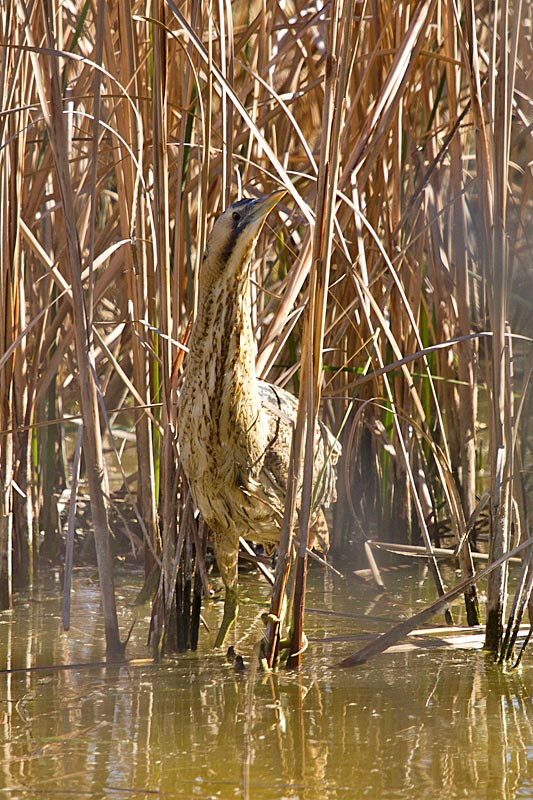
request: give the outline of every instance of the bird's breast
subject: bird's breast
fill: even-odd
[[[257,540],[274,541],[277,537],[278,524],[275,510],[265,496],[261,482],[261,473],[264,460],[264,446],[258,443],[263,440],[262,432],[257,431],[258,424],[247,430],[238,425],[230,431],[224,425],[222,430],[209,415],[200,413],[186,419],[189,430],[184,443],[182,434],[180,438],[180,454],[195,503],[206,522],[216,532],[236,540],[241,536]],[[257,436],[251,436],[255,427]]]
[[[268,421],[261,407],[254,376],[251,380],[236,369],[236,363],[226,362],[224,372],[220,374],[220,362],[213,358],[200,369],[193,371],[194,363],[192,359],[181,392],[179,404],[178,435],[181,460],[195,501],[203,517],[215,531],[249,536],[251,529],[263,530],[272,529],[272,509],[256,496],[260,493],[260,478],[268,443]]]

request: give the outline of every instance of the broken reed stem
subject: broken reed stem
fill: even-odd
[[[382,652],[412,631],[426,620],[443,609],[468,588],[472,584],[490,575],[504,563],[533,544],[533,536],[528,539],[473,576],[460,582],[457,586],[443,594],[433,603],[407,620],[400,623],[385,633],[379,636],[372,642],[341,661],[337,666],[342,667],[350,667],[360,665]]]
[[[366,540],[365,544],[372,548],[383,550],[399,555],[413,558],[428,559],[428,554],[426,548],[422,546],[403,544],[397,544],[372,540]],[[457,554],[455,550],[444,548],[438,548],[434,547],[432,553],[436,557],[452,559],[457,559]],[[473,551],[471,556],[476,560],[489,562],[489,554]],[[508,560],[512,563],[521,563],[520,559],[515,558]]]

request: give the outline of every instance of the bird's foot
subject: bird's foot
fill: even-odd
[[[215,643],[215,647],[221,647],[225,640],[227,634],[230,628],[234,623],[237,616],[238,608],[238,589],[235,587],[227,587],[224,604],[224,610],[222,622],[217,635]]]

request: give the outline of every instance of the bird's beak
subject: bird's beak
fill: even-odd
[[[265,220],[269,213],[277,204],[287,192],[284,188],[280,190],[277,190],[256,201],[252,210],[253,220]]]

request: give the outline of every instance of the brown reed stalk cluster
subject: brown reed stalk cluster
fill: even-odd
[[[425,544],[438,593],[445,592],[432,548],[443,543],[456,547],[463,580],[473,576],[471,552],[483,511],[489,517],[488,550],[495,561],[527,537],[531,498],[532,336],[532,105],[533,31],[525,4],[443,0],[228,3],[114,0],[6,0],[0,10],[0,607],[10,607],[13,586],[31,583],[38,552],[54,559],[67,543],[67,569],[72,559],[72,528],[57,516],[57,496],[67,487],[75,504],[78,473],[66,464],[82,449],[80,479],[88,489],[102,591],[108,655],[122,655],[113,587],[109,474],[114,473],[140,524],[146,571],[162,576],[151,632],[168,649],[176,645],[172,622],[177,600],[195,583],[197,597],[207,589],[204,555],[207,537],[184,488],[176,446],[176,402],[188,325],[196,311],[197,279],[212,218],[240,194],[288,189],[274,228],[261,237],[253,266],[253,323],[258,346],[257,373],[298,394],[307,419],[319,413],[342,440],[343,454],[332,535],[333,552],[360,553],[365,538]],[[508,563],[503,562],[488,578],[487,646],[502,654]],[[527,555],[513,617],[528,604],[533,575]],[[313,477],[302,440],[299,452],[308,509],[312,504]],[[476,623],[479,612],[474,582],[466,590],[468,619]]]

